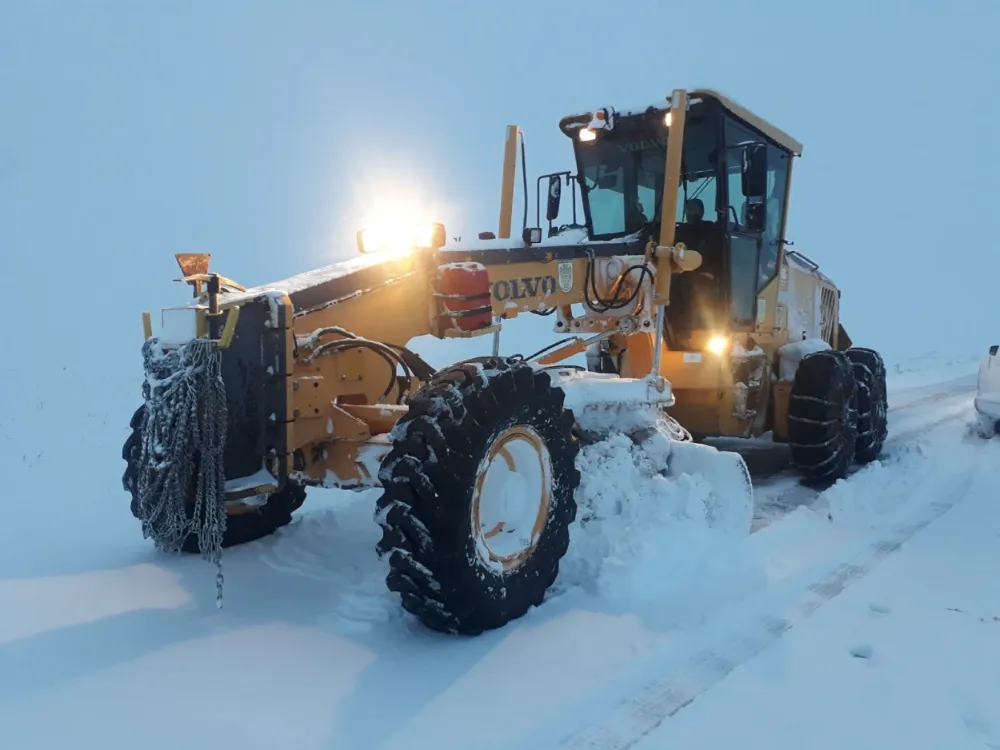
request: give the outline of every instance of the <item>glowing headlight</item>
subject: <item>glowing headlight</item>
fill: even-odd
[[[664,120],[664,124],[666,127],[670,127],[672,119],[672,113],[669,109],[665,115]]]
[[[712,336],[707,343],[706,349],[713,354],[717,355],[721,355],[725,352],[729,345],[729,341],[728,337],[720,336]]]
[[[597,138],[595,131],[588,128],[581,128],[579,132],[579,140],[582,142],[589,142],[593,141]]]
[[[411,227],[386,225],[363,229],[357,232],[358,250],[362,253],[385,252],[403,252],[424,249],[436,249],[445,245],[446,233],[443,224],[433,223]]]

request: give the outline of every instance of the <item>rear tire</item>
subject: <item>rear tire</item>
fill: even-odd
[[[847,350],[846,355],[851,360],[858,387],[858,430],[855,448],[855,459],[858,463],[867,464],[879,457],[887,436],[887,419],[886,372],[884,363],[880,355],[872,349],[855,347]]]
[[[807,355],[802,359],[797,369],[790,396],[788,411],[788,433],[793,462],[806,479],[831,481],[844,477],[853,460],[858,426],[857,386],[851,361],[843,351],[824,350]]]
[[[377,503],[376,519],[384,531],[376,551],[389,557],[388,588],[400,595],[404,609],[434,631],[474,635],[505,625],[541,603],[558,574],[559,563],[569,547],[569,526],[577,516],[574,494],[581,477],[574,464],[579,448],[573,435],[574,417],[563,405],[564,392],[551,384],[548,372],[536,370],[519,359],[486,358],[480,367],[467,361],[443,370],[412,396],[407,413],[392,432],[393,446],[378,475],[385,492]],[[491,520],[488,505],[495,500],[510,516],[511,506],[523,506],[523,523]],[[498,542],[522,545],[502,560]]]
[[[269,496],[265,504],[239,513],[227,513],[226,527],[221,546],[225,548],[239,545],[266,537],[291,522],[293,512],[302,506],[306,493],[305,487],[288,481],[284,488]],[[131,495],[131,513],[138,519],[137,479],[141,445],[141,429],[146,406],[139,406],[129,423],[132,431],[123,446],[122,455],[127,464],[122,480],[124,489]],[[194,554],[201,554],[196,533],[187,536],[181,546],[181,551]],[[194,506],[189,506],[189,518]]]

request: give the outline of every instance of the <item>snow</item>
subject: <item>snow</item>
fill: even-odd
[[[586,117],[593,117],[594,113],[606,109],[610,112],[614,112],[624,117],[645,113],[650,108],[663,111],[669,109],[671,97],[669,93],[665,93],[661,98],[644,103],[637,103],[633,106],[606,105],[564,116],[577,118]],[[700,101],[700,97],[689,97],[689,105]],[[598,126],[592,122],[585,127],[597,128]],[[699,89],[688,89],[689,94]],[[584,127],[584,125],[572,125],[569,127]]]
[[[153,333],[165,346],[181,345],[197,337],[197,327],[196,310],[190,307],[183,308],[166,308],[161,311],[161,325],[158,329],[154,328]]]
[[[385,567],[372,550],[379,533],[371,515],[377,492],[313,491],[294,522],[269,538],[225,552],[227,607],[215,610],[209,569],[198,559],[155,554],[123,504],[117,456],[133,403],[72,370],[64,378],[110,406],[73,411],[74,422],[94,437],[86,442],[52,439],[40,456],[16,454],[18,463],[50,477],[43,490],[75,500],[60,507],[59,526],[29,509],[8,515],[0,557],[0,611],[7,613],[0,628],[0,673],[18,678],[0,681],[0,733],[11,747],[66,747],[83,734],[104,733],[106,747],[238,746],[423,748],[467,745],[468,727],[477,727],[477,748],[622,747],[631,742],[709,747],[728,731],[775,746],[821,746],[828,734],[862,748],[865,723],[902,714],[904,699],[878,698],[880,691],[928,692],[935,697],[912,721],[954,729],[949,747],[962,747],[974,734],[960,717],[981,728],[998,721],[994,688],[981,684],[992,650],[976,663],[966,663],[973,648],[990,649],[995,586],[961,560],[991,560],[986,537],[1000,533],[989,484],[1000,480],[997,446],[971,435],[977,358],[933,369],[903,360],[890,367],[890,439],[885,458],[824,492],[782,507],[798,484],[786,474],[757,473],[751,501],[738,487],[706,483],[697,466],[701,456],[733,457],[708,445],[667,446],[658,431],[636,444],[622,434],[582,449],[578,518],[559,578],[544,605],[508,627],[472,640],[436,636],[415,625],[383,583]],[[961,510],[967,521],[954,526],[955,546],[894,559]],[[920,675],[933,668],[971,675],[959,698]],[[247,724],[246,706],[257,703],[264,685],[272,708]],[[18,422],[28,428],[45,403],[28,396]],[[84,465],[100,466],[102,481],[82,488],[76,479]],[[185,721],[149,724],[153,704]],[[766,507],[771,522],[750,534],[746,527]],[[839,675],[814,684],[819,669]],[[497,692],[504,695],[505,711],[495,711]],[[897,576],[878,579],[891,564]]]
[[[635,746],[639,750],[667,747],[814,748],[987,748],[1000,746],[1000,683],[996,678],[996,665],[1000,660],[1000,607],[996,595],[995,572],[1000,525],[1000,509],[993,496],[1000,464],[1000,442],[984,445],[962,441],[962,426],[955,426],[935,442],[954,467],[921,492],[915,508],[932,508],[939,503],[938,518],[914,531],[901,546],[814,612],[806,626],[790,628],[776,644],[734,668],[727,678],[705,691],[697,700]],[[942,464],[924,461],[920,474],[924,480]],[[901,475],[894,471],[883,486],[887,491]],[[906,534],[888,536],[893,542]]]
[[[524,250],[526,246],[518,233],[517,237],[505,238],[483,239],[476,237],[463,237],[460,241],[447,244],[440,249],[440,253],[497,250]],[[575,244],[586,244],[590,246],[595,246],[621,243],[636,239],[637,234],[622,238],[611,240],[589,241],[585,228],[569,227],[553,237],[544,236],[540,243],[534,243],[531,247],[563,246]]]
[[[450,262],[439,265],[439,271],[448,271],[461,270],[481,273],[486,272],[486,268],[483,264],[476,262]]]
[[[376,253],[364,254],[292,276],[283,280],[256,287],[247,288],[244,292],[235,292],[226,294],[221,297],[227,304],[255,298],[260,296],[278,294],[292,294],[344,276],[404,257],[410,252],[382,252]]]
[[[270,297],[288,295],[382,264],[401,260],[414,253],[408,251],[388,251],[362,254],[292,276],[286,279],[248,288],[244,292],[233,291],[225,292],[219,296],[228,305],[263,296]],[[527,247],[520,238],[483,240],[475,237],[448,243],[438,251],[445,260],[451,252],[476,252],[490,250],[519,250]],[[576,244],[600,245],[621,243],[633,238],[593,242],[587,242],[586,229],[568,228],[558,235],[547,237],[531,247],[561,246]],[[463,266],[471,270],[482,268],[481,264],[474,263]],[[457,266],[455,262],[446,262],[441,265],[446,268]],[[192,300],[187,307],[200,304],[198,300]]]
[[[817,338],[809,338],[799,341],[794,341],[779,348],[779,379],[783,381],[794,381],[798,367],[802,359],[811,354],[832,348],[824,340]]]
[[[435,218],[457,217],[467,238],[443,249],[522,247],[520,239],[480,241],[468,230],[496,223],[498,127],[516,113],[496,88],[531,79],[533,59],[513,55],[499,78],[474,60],[496,60],[524,14],[497,11],[491,19],[437,13],[450,45],[422,45],[417,16],[386,25],[376,9],[314,8],[280,16],[255,6],[234,14],[205,3],[142,11],[38,3],[7,7],[0,37],[6,115],[0,125],[0,244],[4,249],[8,324],[0,364],[0,466],[5,490],[0,539],[0,748],[62,750],[92,740],[103,748],[488,749],[619,748],[1000,748],[997,558],[1000,541],[1000,442],[975,435],[977,372],[991,337],[988,303],[996,261],[976,222],[950,222],[946,235],[973,263],[940,263],[940,219],[898,222],[924,200],[922,174],[947,173],[947,150],[921,148],[934,139],[969,144],[987,128],[988,108],[966,108],[960,117],[928,118],[918,87],[961,79],[962,68],[996,71],[989,23],[946,9],[931,33],[919,34],[917,8],[894,41],[879,36],[900,14],[801,18],[844,49],[837,23],[866,31],[849,66],[825,65],[831,55],[793,49],[801,70],[851,92],[872,121],[853,135],[842,118],[812,118],[804,135],[821,159],[798,164],[792,206],[788,237],[817,255],[843,292],[845,325],[857,342],[887,353],[891,434],[883,458],[824,491],[805,487],[787,469],[787,449],[764,440],[738,442],[754,479],[750,493],[733,454],[712,445],[666,445],[661,431],[583,446],[579,514],[557,583],[542,606],[506,628],[472,639],[439,636],[416,625],[384,583],[386,564],[373,553],[380,532],[371,515],[378,492],[312,491],[292,523],[269,538],[225,551],[226,608],[216,609],[211,566],[195,556],[158,555],[131,515],[121,481],[121,447],[142,391],[140,312],[189,302],[189,288],[174,283],[173,251],[213,252],[213,267],[269,299],[275,325],[280,296],[391,259],[390,255],[357,256],[351,235],[362,211],[408,201],[433,203]],[[893,153],[921,152],[921,160],[874,160],[868,182],[882,186],[877,210],[852,224],[859,241],[844,243],[829,229],[831,212],[858,182],[856,165],[842,154],[865,152],[871,132],[893,132]],[[552,127],[566,107],[552,99],[527,122],[531,174],[566,166],[566,139]],[[529,314],[504,323],[501,351],[528,354],[557,339],[551,322]],[[566,33],[592,48],[622,13],[608,4],[558,18]],[[435,366],[490,353],[492,337],[464,340],[421,339],[413,347]],[[989,154],[963,164],[964,215],[987,215]],[[830,87],[802,86],[774,120],[824,108]],[[658,65],[640,62],[626,99],[656,98]],[[675,57],[681,67],[699,64],[698,37],[680,35]],[[621,77],[612,66],[590,66],[591,83],[610,92]],[[378,444],[359,457],[371,475],[388,446]],[[586,241],[579,229],[543,241],[539,247]],[[749,36],[766,33],[767,13],[745,18]],[[723,461],[731,471],[706,482],[704,466]],[[454,77],[456,59],[466,60],[472,87]],[[189,335],[181,319],[167,321],[171,339]],[[951,348],[913,357],[931,339]],[[929,43],[942,51],[918,76]],[[355,30],[379,27],[383,45]],[[297,269],[318,269],[264,285]]]
[[[632,607],[638,602],[670,601],[671,597],[692,596],[691,586],[702,587],[716,577],[724,584],[718,595],[723,600],[728,594],[724,573],[731,576],[739,559],[746,554],[753,497],[747,493],[721,492],[700,474],[690,471],[696,464],[660,431],[654,431],[647,439],[636,443],[622,433],[583,448],[579,462],[582,477],[577,496],[579,522],[573,528],[569,553],[562,567],[558,587],[566,591],[576,586],[606,602]],[[692,444],[687,447],[707,463],[721,455],[710,447]],[[680,614],[659,613],[668,620]],[[669,466],[670,479],[660,473]],[[671,571],[670,575],[658,575],[656,571]],[[637,575],[637,566],[648,573]]]
[[[474,747],[478,750],[656,747],[976,747],[998,744],[995,564],[1000,525],[993,494],[1000,477],[999,445],[975,437],[973,402],[981,356],[887,358],[891,434],[884,458],[823,492],[806,489],[785,469],[787,450],[763,440],[739,443],[754,476],[751,492],[732,453],[709,445],[668,445],[659,430],[636,442],[621,434],[582,449],[578,515],[556,584],[543,604],[506,628],[472,639],[441,637],[416,625],[385,586],[386,563],[373,553],[380,533],[372,515],[377,492],[312,491],[293,522],[270,537],[224,552],[226,608],[216,610],[211,567],[196,557],[158,555],[131,516],[121,482],[121,445],[141,393],[140,329],[135,325],[132,361],[98,368],[71,356],[45,371],[4,360],[0,365],[8,396],[0,413],[0,469],[8,480],[5,521],[0,531],[0,747],[66,749],[93,735],[107,748],[404,748]],[[501,351],[529,353],[558,338],[548,320],[526,315],[505,323]],[[417,341],[416,349],[436,366],[491,352],[491,339],[457,342]],[[570,404],[607,402],[611,385],[570,373],[566,382]],[[729,470],[706,481],[704,466],[722,461]],[[387,445],[361,457],[371,473]],[[648,415],[636,414],[634,428],[649,426]]]
[[[674,398],[669,382],[662,382],[662,389],[658,388],[653,379],[630,379],[620,378],[612,374],[604,374],[559,367],[549,370],[552,384],[564,389],[564,406],[572,410],[577,421],[583,428],[602,433],[613,427],[626,431],[649,425],[648,415],[653,413],[652,404],[673,404]]]
[[[277,481],[266,467],[263,467],[253,474],[245,477],[227,480],[225,484],[226,492],[233,493],[264,487],[277,488]]]

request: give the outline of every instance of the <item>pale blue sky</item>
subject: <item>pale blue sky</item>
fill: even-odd
[[[571,165],[569,144],[556,128],[561,115],[591,107],[653,101],[678,86],[719,88],[804,142],[804,158],[797,162],[788,236],[842,286],[844,323],[858,342],[895,353],[974,352],[1000,340],[1000,253],[992,223],[999,216],[1000,6],[995,0],[806,3],[787,0],[666,2],[314,2],[5,0],[0,18],[0,242],[14,302],[61,300],[59,310],[33,308],[34,327],[62,325],[79,351],[95,343],[83,309],[96,316],[100,348],[139,367],[139,312],[175,300],[173,251],[211,251],[216,269],[247,283],[264,283],[354,254],[354,232],[368,210],[407,195],[445,221],[451,235],[495,228],[504,126],[518,123],[527,133],[529,177]]]

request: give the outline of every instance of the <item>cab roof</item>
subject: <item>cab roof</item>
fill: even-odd
[[[689,101],[695,99],[711,99],[716,101],[728,112],[758,130],[764,135],[797,156],[801,156],[803,148],[802,144],[785,132],[760,117],[725,95],[710,89],[694,89],[688,91]],[[592,116],[591,111],[565,116],[560,122],[560,128],[566,135],[572,135],[575,131],[589,123]],[[670,97],[666,96],[661,102],[617,110],[623,116],[642,114],[651,108],[665,112],[670,106]]]

